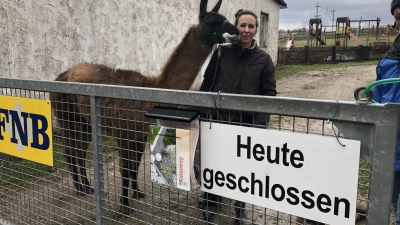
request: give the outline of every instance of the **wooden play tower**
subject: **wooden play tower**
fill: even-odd
[[[376,39],[378,40],[380,17],[375,20],[355,20],[351,21],[349,17],[338,17],[336,22],[335,43],[336,46],[344,46],[344,47],[348,46],[348,40],[353,39],[358,45],[362,45],[366,44],[358,37],[358,33],[357,31],[357,35],[353,34],[351,28],[351,22],[357,22],[359,23],[358,27],[359,30],[361,26],[361,22],[376,22],[376,28],[377,26],[376,33]]]
[[[326,44],[326,40],[325,36],[322,35],[322,19],[320,18],[313,18],[315,19],[310,19],[309,24],[309,37],[307,41],[307,46],[313,47],[311,46],[319,47],[320,45],[324,45]]]
[[[347,28],[350,27],[350,21],[349,17],[338,17],[336,23],[335,41],[335,45],[338,46],[347,46],[347,44],[349,37],[347,32]]]

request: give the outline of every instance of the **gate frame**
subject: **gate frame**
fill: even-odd
[[[400,104],[360,104],[342,101],[305,99],[295,98],[208,93],[193,91],[185,91],[134,87],[92,84],[13,79],[7,78],[0,78],[0,88],[6,88],[46,92],[55,92],[90,96],[92,120],[93,141],[96,151],[94,155],[94,160],[102,160],[99,112],[99,98],[103,97],[143,101],[200,107],[215,108],[214,98],[218,95],[221,108],[230,110],[258,112],[287,116],[326,120],[332,120],[334,124],[343,125],[348,125],[343,133],[349,138],[362,139],[361,155],[369,161],[372,167],[368,200],[367,225],[380,224],[390,224],[390,218],[393,177],[395,164],[396,143],[397,138],[400,108]],[[95,163],[94,171],[95,175],[96,199],[96,224],[104,224],[104,178],[102,174],[102,169],[99,163]],[[346,129],[354,129],[360,126],[364,128],[346,132]],[[335,118],[331,119],[334,114]]]

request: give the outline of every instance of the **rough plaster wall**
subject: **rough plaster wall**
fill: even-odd
[[[0,76],[5,77],[39,79],[49,80],[73,65],[83,62],[98,63],[120,68],[137,70],[150,76],[158,74],[169,55],[185,33],[190,24],[196,24],[198,12],[198,1],[194,0],[187,1],[173,0],[166,1],[158,0],[118,0],[108,1],[64,0],[59,1],[43,0],[11,0],[9,1],[0,1]],[[180,18],[178,23],[176,19],[171,22],[170,18]]]
[[[46,80],[52,80],[61,72],[76,64],[84,62],[103,64],[113,67],[136,70],[147,76],[153,76],[159,73],[167,59],[186,32],[189,26],[197,23],[200,0],[105,0],[97,1],[75,0],[60,0],[56,1],[46,0],[10,0],[0,2],[0,77],[24,78]],[[225,1],[222,4],[220,12],[233,22],[235,13],[238,8],[251,9],[259,14],[260,4],[264,4],[262,11],[270,14],[270,21],[277,21],[270,24],[272,30],[275,25],[277,31],[279,15],[279,6],[272,0],[260,0],[256,1],[240,0]],[[271,36],[270,48],[266,49],[276,61],[277,36]],[[209,0],[208,11],[213,7],[217,0]],[[197,83],[201,82],[200,78]]]

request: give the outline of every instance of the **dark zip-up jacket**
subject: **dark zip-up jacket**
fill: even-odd
[[[221,56],[214,87],[210,90],[214,77],[217,61],[217,49],[213,54],[205,73],[203,82],[200,88],[200,91],[207,91],[229,93],[255,95],[276,96],[276,90],[275,69],[270,55],[258,47],[256,43],[254,43],[253,48],[245,48],[240,45],[235,44],[223,45],[221,47]],[[266,125],[267,121],[269,120],[269,116],[265,114],[255,114],[254,123]],[[253,123],[253,115],[246,113],[242,115],[242,122]],[[231,114],[229,118],[232,121],[238,121],[241,119],[235,114]]]

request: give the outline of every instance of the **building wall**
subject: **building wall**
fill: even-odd
[[[0,2],[0,77],[24,78],[31,79],[52,80],[61,72],[78,63],[86,62],[102,64],[123,69],[132,69],[140,72],[147,76],[158,75],[167,59],[186,32],[189,26],[197,23],[200,0],[103,0],[99,1],[69,0],[48,1],[42,0],[10,0]],[[242,0],[224,1],[222,4],[220,12],[233,22],[235,13],[238,8],[252,9],[256,12],[262,7],[264,12],[270,13],[270,30],[278,31],[279,7],[274,0],[262,0],[254,1]],[[270,44],[266,50],[276,59],[278,32],[271,32]],[[209,0],[208,10],[212,9],[217,0]]]

